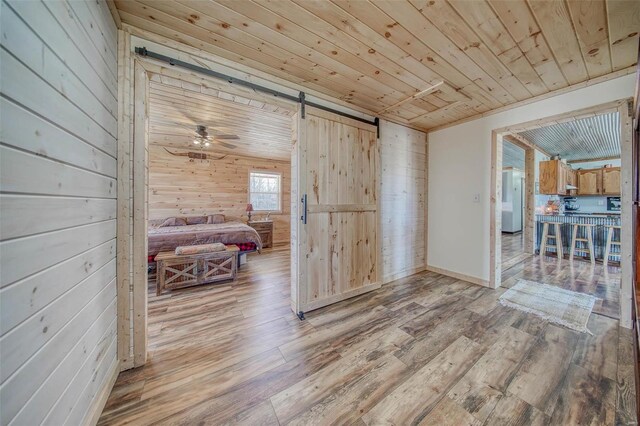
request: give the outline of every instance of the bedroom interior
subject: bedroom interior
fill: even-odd
[[[249,286],[261,296],[249,306],[238,307],[244,316],[251,315],[257,305],[263,305],[260,310],[263,315],[288,305],[288,294],[273,288],[273,294],[262,294],[271,270],[267,265],[281,263],[280,268],[288,274],[288,263],[280,262],[281,252],[290,244],[291,135],[293,109],[258,100],[259,96],[247,97],[225,91],[158,74],[149,76],[148,109],[148,224],[149,300],[149,346],[153,347],[171,335],[174,343],[180,340],[180,329],[172,324],[198,322],[198,317],[190,316],[188,309],[179,309],[186,294],[174,291],[187,288],[199,293],[202,305],[209,306],[217,300],[223,300]],[[261,255],[268,258],[250,267],[244,265]],[[181,336],[191,336],[195,329],[188,326]],[[209,327],[220,333],[215,323]],[[169,305],[171,313],[160,307]],[[207,290],[218,294],[208,297]],[[187,257],[188,250],[198,251]]]
[[[0,425],[249,424],[634,425],[640,413],[640,267],[640,1],[625,0],[0,0]],[[507,164],[511,152],[507,141],[518,147],[518,163]]]

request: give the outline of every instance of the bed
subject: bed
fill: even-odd
[[[161,251],[172,251],[179,246],[215,243],[232,244],[238,245],[241,254],[262,249],[262,242],[256,230],[241,222],[221,220],[219,217],[212,220],[210,215],[199,217],[171,218],[150,221],[148,229],[148,254],[150,260]]]

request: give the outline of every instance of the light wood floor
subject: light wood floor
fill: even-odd
[[[502,263],[502,270],[505,270],[523,261],[532,255],[524,252],[524,240],[522,232],[513,234],[507,233],[502,233],[501,247]]]
[[[99,424],[372,424],[499,425],[504,424],[631,424],[635,408],[631,333],[618,328],[617,311],[619,269],[575,261],[572,268],[554,258],[534,256],[503,271],[503,283],[508,287],[521,277],[593,294],[599,299],[597,307],[588,324],[593,335],[579,333],[548,323],[534,316],[501,306],[496,300],[505,289],[491,290],[430,272],[395,281],[374,292],[307,314],[307,321],[300,322],[289,310],[288,249],[276,249],[252,256],[248,265],[242,267],[237,283],[201,287],[157,297],[151,291],[149,305],[150,357],[147,366],[121,374],[100,419]]]

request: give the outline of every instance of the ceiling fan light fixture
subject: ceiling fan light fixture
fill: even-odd
[[[209,143],[208,141],[204,143],[205,148],[206,147],[209,147],[210,145],[210,141]]]
[[[194,139],[193,142],[195,145],[200,145],[200,141],[198,139]]]

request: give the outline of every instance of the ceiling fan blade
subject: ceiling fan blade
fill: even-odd
[[[215,134],[214,137],[216,139],[232,140],[236,140],[240,138],[236,135],[226,134]]]
[[[236,145],[231,144],[216,140],[214,140],[214,142],[224,147],[231,149],[235,149],[237,148]]]

